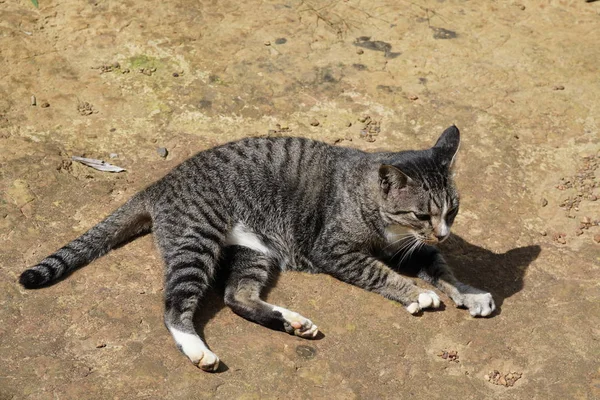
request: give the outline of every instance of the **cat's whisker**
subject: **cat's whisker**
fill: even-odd
[[[397,251],[394,255],[394,257],[401,253],[400,252],[404,251],[404,253],[399,263],[399,266],[403,262],[405,258],[408,259],[407,256],[410,252],[410,251],[416,243],[418,243],[419,239],[413,234],[411,234],[411,238],[412,240],[408,242]]]
[[[403,254],[403,258],[408,251],[413,244],[414,246],[414,241],[410,241],[412,242],[409,242],[402,248],[397,251],[394,256],[395,257],[401,253]]]
[[[390,247],[394,246],[399,243],[400,243],[404,240],[411,238],[413,235],[409,233],[405,233],[407,234],[399,234],[395,236],[401,236],[400,238],[390,243],[381,249],[384,250],[385,250],[389,248]]]
[[[425,245],[425,242],[421,241],[420,240],[418,245],[414,251],[417,252]]]
[[[413,243],[416,240],[414,235],[412,233],[405,238],[403,239],[407,241],[401,245],[396,251],[394,255],[394,257],[400,253],[401,252],[410,247]]]
[[[449,234],[445,241],[448,245],[453,245],[459,242],[453,234]]]
[[[410,257],[415,249],[418,247],[421,242],[416,238],[415,237],[414,241],[410,247],[404,254],[400,262],[401,265],[403,263],[405,259],[409,261]]]
[[[412,245],[412,240],[411,242],[410,240],[405,243],[399,248],[396,251],[392,256],[391,259],[393,259],[406,249],[408,247],[411,245]]]
[[[410,248],[406,251],[402,258],[400,262],[401,265],[404,260],[409,260],[411,255],[425,245],[425,243],[422,239],[422,238],[414,236],[414,241]]]

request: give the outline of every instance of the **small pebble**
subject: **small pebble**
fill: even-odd
[[[548,200],[546,198],[542,198],[541,201],[541,207],[544,207],[548,205]]]
[[[346,125],[347,127],[351,127],[352,126],[352,122],[348,122]]]
[[[600,243],[600,234],[595,234],[597,235],[594,235],[593,239],[596,243]]]
[[[319,124],[319,121],[315,120],[312,120],[310,123],[311,126],[319,126],[320,122]]]
[[[116,127],[115,129],[114,127],[109,130],[111,132],[115,132],[116,131]]]
[[[369,119],[371,118],[368,116],[363,116],[359,118],[358,121],[362,123],[366,122],[368,118]]]
[[[582,218],[580,222],[583,224],[589,224],[591,223],[591,219],[588,217],[586,216]]]
[[[413,95],[408,98],[413,101],[420,99],[419,98],[419,97],[415,95]]]
[[[100,343],[96,345],[96,348],[102,348],[106,347],[106,343]]]
[[[157,149],[157,151],[160,157],[165,158],[166,158],[168,154],[168,150],[166,148],[162,147],[161,147]]]
[[[541,230],[540,232],[539,230],[539,234],[542,236],[547,236],[547,231],[543,230]]]
[[[37,102],[36,103],[36,98],[33,94],[31,97],[31,106],[36,106]]]
[[[562,85],[555,85],[554,87],[553,85],[553,90],[563,90],[566,88]]]
[[[118,154],[116,153],[110,153],[109,156],[109,158],[113,159],[118,157]]]
[[[174,77],[179,77],[180,76],[179,73],[175,72],[171,75]]]
[[[264,44],[266,46],[270,46],[271,44],[271,42],[269,41],[265,41]]]
[[[457,351],[453,350],[449,351],[443,350],[436,355],[439,357],[445,360],[458,363],[459,361],[459,356]]]
[[[40,106],[43,108],[47,108],[51,105],[47,102],[43,102]]]
[[[575,231],[575,235],[578,236],[582,235],[583,233],[584,232],[580,229],[578,229]]]
[[[275,44],[282,45],[280,44],[285,44],[287,41],[287,39],[285,38],[279,38],[275,40]]]
[[[590,201],[595,201],[599,198],[595,195],[592,195],[590,198]]]
[[[359,49],[355,52],[360,55],[364,54],[364,50],[360,49]]]

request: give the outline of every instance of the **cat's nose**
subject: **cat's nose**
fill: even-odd
[[[433,231],[433,235],[437,238],[439,242],[441,242],[446,239],[449,234],[449,228],[446,223],[442,221],[435,227]]]

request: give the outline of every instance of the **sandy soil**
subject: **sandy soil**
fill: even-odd
[[[176,399],[189,398],[258,399],[302,398],[359,399],[405,398],[600,399],[600,225],[600,147],[599,22],[600,4],[580,0],[503,2],[342,0],[222,1],[40,0],[39,11],[28,2],[0,0],[0,391],[0,399]],[[16,284],[20,272],[86,230],[137,191],[198,150],[238,138],[256,135],[300,135],[367,150],[421,148],[431,145],[441,130],[455,122],[463,133],[457,177],[463,202],[446,252],[460,279],[493,292],[500,310],[490,319],[474,319],[444,298],[446,309],[414,317],[392,302],[324,276],[285,274],[269,294],[269,301],[294,309],[316,322],[325,334],[321,340],[307,341],[263,328],[236,317],[214,294],[207,299],[198,318],[198,328],[225,364],[219,374],[207,374],[195,368],[178,352],[162,323],[162,265],[149,235],[115,251],[50,288],[27,292]],[[119,174],[102,173],[69,161],[72,155],[106,159],[128,170]],[[165,160],[156,152],[161,146],[169,150]]]

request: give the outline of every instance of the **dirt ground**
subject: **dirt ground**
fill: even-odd
[[[361,0],[173,1],[41,0],[38,10],[27,0],[0,2],[0,399],[276,399],[291,398],[358,399],[599,399],[600,395],[600,243],[600,124],[599,44],[600,3],[571,0],[484,2],[453,0],[403,1]],[[445,251],[460,280],[491,291],[500,310],[490,319],[474,319],[442,296],[446,308],[414,318],[399,305],[326,276],[283,274],[267,298],[311,318],[325,334],[321,340],[308,341],[263,328],[235,316],[215,294],[207,297],[198,316],[198,329],[224,364],[218,374],[200,372],[177,350],[162,322],[162,265],[150,235],[134,241],[49,288],[28,292],[17,284],[19,273],[88,229],[140,189],[198,150],[243,137],[261,135],[299,135],[366,150],[421,148],[432,145],[443,129],[455,122],[463,136],[456,176],[462,196],[461,209]],[[128,170],[118,174],[102,173],[70,161],[72,155],[105,159]],[[156,149],[167,148],[166,159]]]

